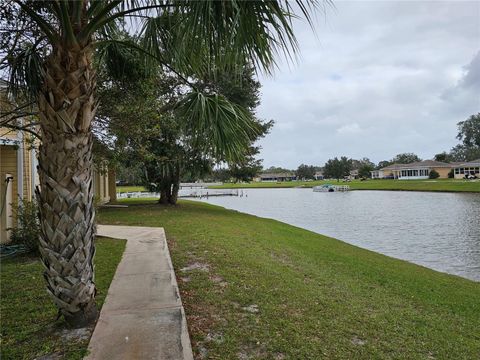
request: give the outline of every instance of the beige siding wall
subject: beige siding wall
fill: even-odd
[[[433,168],[434,170],[438,172],[440,176],[439,178],[448,178],[448,175],[451,170],[450,168],[445,168],[441,167],[443,168]]]
[[[17,202],[17,183],[16,179],[17,175],[17,152],[13,146],[0,145],[0,180],[2,183],[0,197],[0,210],[3,208],[0,221],[1,226],[0,233],[0,243],[6,243],[9,241],[6,229],[8,223],[8,228],[11,224],[11,220],[12,212],[11,203],[16,204]],[[10,201],[5,199],[5,193],[6,187],[5,180],[8,173],[14,177],[13,182],[10,182],[12,196]]]
[[[5,243],[9,241],[8,235],[6,231],[6,224],[9,223],[9,227],[16,223],[13,214],[12,207],[18,205],[18,185],[17,154],[23,156],[23,198],[29,200],[35,197],[32,180],[38,185],[38,178],[36,169],[32,169],[32,151],[26,144],[23,149],[10,145],[0,145],[0,181],[2,185],[0,187],[0,209],[5,206],[0,216],[0,243]],[[110,189],[111,185],[109,179],[108,172],[104,171],[100,172],[94,171],[94,193],[98,203],[103,204],[110,201]],[[5,179],[7,174],[13,175],[13,181],[10,182],[11,200],[4,204],[5,198]],[[115,191],[115,180],[113,176],[113,191]],[[11,138],[16,140],[16,134]]]
[[[2,183],[2,190],[0,193],[0,208],[4,208],[1,214],[2,224],[6,223],[6,219],[10,219],[13,225],[15,223],[15,219],[13,215],[12,206],[18,206],[18,201],[19,190],[18,185],[19,183],[18,178],[17,163],[19,155],[23,157],[23,199],[30,200],[35,197],[33,188],[32,179],[34,180],[36,174],[32,172],[32,151],[26,143],[22,148],[24,149],[11,145],[0,145],[0,180]],[[10,182],[12,197],[10,202],[3,204],[5,193],[5,181],[7,173],[13,177],[13,181]],[[4,226],[2,226],[0,240],[1,244],[9,241],[5,231]],[[9,136],[1,136],[4,138],[17,139],[16,133],[12,136],[10,133]]]
[[[0,145],[0,171],[1,181],[4,181],[6,173],[10,174],[14,177],[13,184],[13,193],[16,194],[18,193],[17,186],[18,181],[17,180],[17,151],[14,146]],[[14,203],[16,204],[17,200],[15,195]]]
[[[94,170],[94,192],[96,200],[99,204],[103,204],[110,201],[109,189],[108,172],[104,171],[100,171]]]
[[[23,150],[23,158],[24,156],[23,164],[24,170],[23,172],[24,176],[23,185],[23,189],[24,199],[32,200],[32,182],[31,159],[31,150],[28,149],[28,145],[27,144]]]

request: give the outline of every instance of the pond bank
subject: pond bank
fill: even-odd
[[[434,269],[474,280],[480,281],[480,229],[477,224],[480,217],[480,194],[384,191],[315,192],[311,189],[287,188],[285,189],[254,189],[242,190],[244,197],[233,197],[203,198],[201,201],[250,214],[280,221],[338,239],[357,246]]]
[[[480,341],[477,330],[480,319],[480,284],[355,247],[334,239],[276,221],[257,217],[206,204],[183,201],[176,207],[158,205],[152,202],[141,204],[137,204],[125,209],[101,209],[99,215],[100,223],[148,226],[161,226],[165,228],[174,266],[186,312],[195,356],[227,359],[248,358],[363,358],[476,358],[480,350]]]
[[[296,181],[276,183],[272,182],[234,183],[226,183],[220,186],[213,186],[210,188],[218,189],[222,188],[227,189],[242,188],[246,189],[251,188],[285,188],[304,187],[308,188],[329,183],[336,184],[349,185],[352,190],[380,190],[403,191],[419,191],[442,192],[469,192],[476,193],[480,192],[480,181],[470,181],[445,179],[437,180],[386,180],[380,179],[378,180],[365,180],[367,181],[354,180],[350,182],[337,182],[334,180],[310,181]]]

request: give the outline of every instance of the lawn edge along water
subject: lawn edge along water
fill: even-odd
[[[175,270],[185,308],[194,351],[197,357],[229,359],[247,358],[264,359],[339,359],[354,358],[363,359],[456,358],[461,359],[478,358],[480,354],[480,336],[477,331],[480,320],[480,284],[464,278],[435,271],[421,266],[363,249],[345,242],[275,220],[251,215],[209,204],[192,201],[181,201],[179,206],[163,206],[150,202],[131,201],[128,209],[101,209],[99,217],[101,223],[147,226],[161,226],[165,228]]]
[[[470,181],[446,179],[434,180],[388,180],[380,179],[378,180],[369,180],[365,181],[355,180],[351,182],[338,182],[334,180],[310,181],[268,182],[232,183],[224,183],[223,185],[209,186],[208,189],[259,189],[282,188],[308,188],[329,183],[336,185],[348,185],[352,191],[357,190],[388,191],[407,191],[430,192],[463,193],[480,193],[480,181]],[[145,187],[139,186],[117,186],[117,193],[146,191]]]
[[[351,190],[366,190],[389,191],[410,191],[433,192],[449,192],[472,193],[480,193],[480,181],[470,181],[443,179],[439,180],[370,180],[364,181],[356,180],[349,182],[338,182],[334,180],[308,181],[269,182],[233,183],[225,183],[222,185],[210,186],[209,189],[247,189],[252,188],[257,189],[266,188],[310,188],[328,183],[336,185],[349,185]]]

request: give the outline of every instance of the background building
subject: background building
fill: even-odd
[[[0,127],[0,245],[9,241],[9,228],[13,227],[16,220],[14,217],[13,208],[17,206],[23,199],[30,201],[35,197],[35,191],[36,187],[39,183],[37,168],[37,156],[35,148],[39,145],[39,141],[35,139],[33,135],[20,131],[13,130],[8,128]],[[108,170],[106,166],[101,166],[101,169],[94,169],[94,189],[96,202],[101,204],[110,201],[111,193],[115,194],[115,178],[111,179],[114,173]],[[13,108],[12,102],[8,99],[6,91],[6,85],[4,82],[0,84],[0,111],[5,112]],[[20,126],[26,119],[15,119]]]
[[[413,179],[428,179],[431,171],[434,170],[439,174],[439,178],[448,178],[448,175],[454,166],[453,164],[445,163],[432,160],[423,160],[423,161],[406,164],[393,164],[378,170],[371,171],[372,177],[374,179],[383,179],[387,178],[404,180]]]
[[[465,178],[466,175],[471,176],[475,176],[480,179],[480,159],[478,159],[470,162],[462,163],[455,165],[454,170],[454,178],[457,179],[461,179]]]

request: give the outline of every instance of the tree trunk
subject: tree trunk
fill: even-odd
[[[160,196],[159,203],[164,205],[169,203],[169,199],[171,195],[171,187],[169,183],[165,181],[162,181],[160,184]]]
[[[42,138],[42,144],[39,151],[39,168],[40,186],[37,190],[37,198],[39,203],[41,224],[40,250],[45,270],[44,274],[47,284],[47,290],[61,313],[69,324],[76,327],[85,326],[96,319],[97,311],[95,300],[96,291],[93,266],[95,229],[95,210],[93,204],[92,141],[91,124],[96,108],[94,97],[95,85],[95,75],[91,65],[92,56],[90,48],[66,48],[56,47],[45,65],[45,82],[38,101]]]
[[[178,196],[180,185],[179,181],[176,181],[173,185],[169,199],[169,203],[172,205],[176,205],[177,204]]]
[[[160,198],[158,202],[161,204],[168,204],[168,200],[169,196],[166,189],[162,189],[160,192]]]
[[[109,201],[111,202],[115,202],[117,201],[116,184],[116,174],[115,170],[111,169],[108,169],[108,181]]]
[[[180,171],[179,169],[175,169],[175,173],[172,180],[171,193],[169,198],[169,202],[172,206],[177,204],[179,189],[180,189]]]

